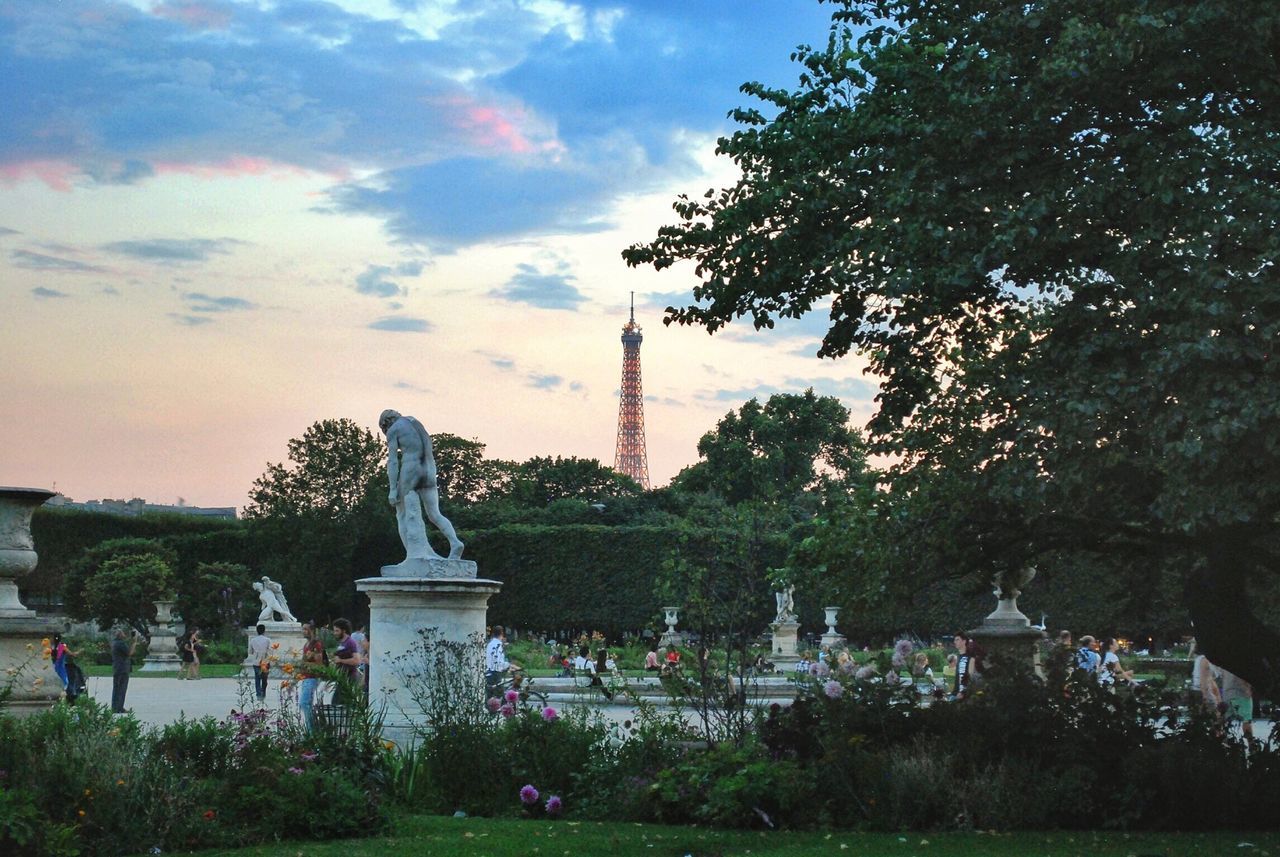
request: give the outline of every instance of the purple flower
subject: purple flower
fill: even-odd
[[[537,802],[539,798],[539,793],[533,785],[529,784],[522,787],[519,794],[521,802],[530,807]]]
[[[504,700],[509,703],[515,703],[519,698],[518,692],[513,689],[508,689],[504,694]]]
[[[561,813],[562,809],[562,801],[560,797],[556,795],[552,795],[547,800],[545,804],[545,811],[548,816],[555,817]]]
[[[504,718],[509,718],[513,716],[515,712],[514,706],[509,703],[505,703],[500,707],[499,712]]]
[[[843,687],[838,681],[830,680],[824,686],[824,692],[827,697],[831,699],[840,699],[843,693]]]
[[[495,697],[487,699],[487,706],[490,712],[497,713],[502,703]]]
[[[288,773],[295,775],[300,775],[304,773],[303,769],[297,766],[288,768]]]
[[[315,760],[318,756],[318,751],[304,751],[299,757],[305,762],[310,762]]]
[[[811,666],[811,671],[814,676],[820,678],[824,678],[830,675],[830,668],[826,662],[816,662]]]
[[[552,707],[549,706],[542,709],[541,715],[544,721],[551,722],[558,718],[558,712]]]

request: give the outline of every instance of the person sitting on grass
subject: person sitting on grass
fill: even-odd
[[[661,666],[659,662],[658,645],[655,641],[650,646],[645,658],[644,669],[647,672],[655,672],[660,671]]]
[[[662,675],[673,675],[679,671],[681,655],[674,643],[669,643],[667,649],[664,665],[662,671]]]

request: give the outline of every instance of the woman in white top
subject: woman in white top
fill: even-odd
[[[1102,647],[1102,659],[1098,671],[1098,680],[1101,685],[1111,687],[1115,685],[1117,678],[1131,683],[1134,679],[1134,673],[1129,670],[1123,670],[1117,652],[1118,645],[1114,638],[1107,638]]]

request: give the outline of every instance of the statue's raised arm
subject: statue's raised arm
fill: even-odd
[[[379,417],[379,426],[386,436],[388,447],[389,502],[396,508],[398,528],[408,558],[439,558],[428,542],[423,514],[448,538],[450,548],[449,559],[461,558],[464,546],[457,536],[452,524],[440,511],[436,468],[430,436],[418,420],[387,409]]]

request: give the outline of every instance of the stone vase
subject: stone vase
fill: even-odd
[[[828,627],[822,636],[821,641],[822,645],[832,649],[844,645],[847,639],[836,630],[837,617],[839,608],[835,606],[824,607],[825,620]]]
[[[661,636],[659,640],[659,646],[665,646],[673,644],[679,646],[683,641],[682,635],[675,629],[678,622],[678,606],[668,606],[662,608],[664,613],[664,620],[667,624],[667,628]]]
[[[1030,566],[999,575],[993,581],[993,592],[997,599],[997,608],[985,618],[982,624],[967,633],[987,650],[988,662],[1004,661],[1042,674],[1039,656],[1041,639],[1045,636],[1043,631],[1032,626],[1028,618],[1018,609],[1017,600],[1022,588],[1036,576],[1035,568]]]
[[[156,621],[150,628],[150,637],[147,653],[140,670],[145,672],[178,670],[180,666],[180,659],[176,644],[176,635],[173,625],[172,611],[176,602],[169,600],[152,602],[156,609]]]
[[[35,611],[27,608],[20,602],[17,581],[36,569],[38,560],[31,534],[30,525],[33,512],[55,493],[43,489],[0,487],[0,683],[10,688],[9,709],[20,714],[47,707],[62,694],[63,688],[43,650],[45,638],[61,629],[56,623],[38,617]]]

